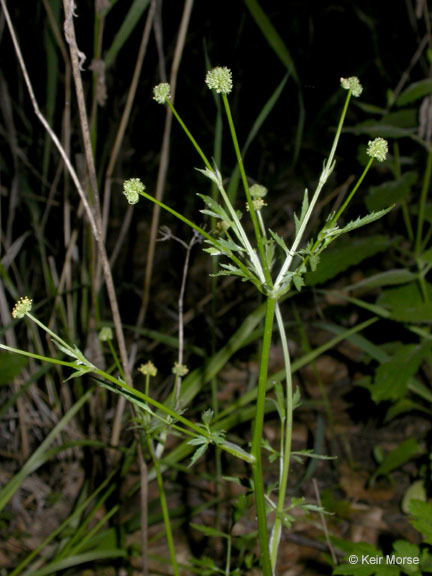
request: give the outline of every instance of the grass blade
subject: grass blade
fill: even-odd
[[[129,10],[123,21],[121,26],[116,35],[111,46],[108,50],[105,56],[105,69],[107,70],[113,63],[119,52],[128,39],[139,22],[142,15],[145,10],[150,3],[150,0],[135,0]]]
[[[3,509],[18,489],[26,477],[42,465],[45,461],[45,454],[52,443],[72,419],[81,408],[89,399],[93,391],[92,387],[78,400],[52,430],[45,439],[26,462],[17,474],[6,484],[0,492],[0,511]]]

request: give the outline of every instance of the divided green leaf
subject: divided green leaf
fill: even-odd
[[[323,253],[320,257],[320,266],[316,271],[306,273],[305,278],[306,285],[313,286],[322,284],[355,265],[359,264],[368,258],[386,250],[390,247],[391,242],[387,237],[379,235],[375,235],[369,237],[348,239]]]

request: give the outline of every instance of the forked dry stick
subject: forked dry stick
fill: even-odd
[[[118,306],[116,294],[109,261],[105,249],[101,208],[98,189],[96,170],[93,155],[89,125],[81,76],[81,63],[82,55],[77,45],[73,20],[74,14],[74,0],[63,0],[65,15],[65,36],[70,48],[73,75],[79,111],[80,122],[89,177],[92,190],[95,209],[95,222],[97,233],[95,237],[99,251],[105,283],[110,301],[114,325],[116,332],[123,371],[127,382],[133,387],[132,375],[129,366],[123,329]],[[143,456],[139,431],[135,430],[135,434],[140,475],[140,498],[141,506],[140,510],[141,540],[142,553],[141,558],[141,568],[144,576],[148,575],[148,533],[147,526],[148,522],[147,505],[148,498],[147,483],[147,466]],[[114,423],[111,443],[115,446],[118,442],[121,428],[119,424],[124,408],[125,399],[122,395],[119,400],[120,409],[117,410],[116,416],[121,416]],[[132,404],[130,408],[133,415],[135,415],[135,410]]]

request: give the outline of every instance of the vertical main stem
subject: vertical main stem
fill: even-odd
[[[258,534],[261,557],[261,565],[263,576],[272,576],[272,570],[269,551],[269,541],[267,527],[263,474],[261,458],[261,443],[263,428],[265,409],[265,399],[270,347],[271,343],[273,325],[275,313],[276,300],[268,296],[266,304],[266,312],[261,354],[257,396],[256,405],[256,412],[252,442],[252,455],[256,458],[252,468],[258,527]]]
[[[181,576],[177,562],[173,536],[171,526],[167,501],[159,461],[156,456],[153,449],[150,438],[147,435],[147,442],[154,466],[159,493],[159,497],[165,529],[165,533],[169,550],[171,564],[174,576]]]
[[[417,229],[416,234],[416,242],[415,246],[416,256],[418,257],[422,249],[423,228],[425,208],[429,187],[430,180],[432,171],[432,143],[429,147],[426,166],[423,183],[421,191],[418,209]]]

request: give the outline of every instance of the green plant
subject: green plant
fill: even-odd
[[[162,404],[151,397],[148,390],[148,380],[150,373],[146,370],[146,393],[130,387],[113,350],[115,365],[120,369],[120,377],[116,377],[90,363],[77,347],[68,344],[56,335],[30,313],[31,301],[25,298],[19,301],[13,312],[14,317],[27,316],[49,334],[59,350],[74,360],[67,362],[48,358],[2,345],[3,349],[69,367],[74,370],[69,378],[80,378],[89,373],[103,386],[124,396],[138,410],[140,429],[144,430],[147,446],[158,482],[165,525],[174,573],[178,573],[159,463],[167,434],[171,431],[190,438],[188,445],[198,447],[192,459],[192,464],[197,461],[210,444],[250,464],[254,497],[256,507],[262,571],[266,575],[275,574],[282,526],[291,523],[285,500],[291,460],[291,439],[294,410],[299,401],[299,393],[293,391],[291,378],[292,370],[284,324],[279,305],[293,290],[301,291],[307,271],[319,268],[320,255],[339,236],[376,220],[388,212],[391,207],[367,215],[339,228],[338,222],[364,178],[374,159],[384,161],[387,151],[387,143],[380,138],[370,142],[368,148],[369,161],[361,177],[338,212],[329,216],[315,239],[304,240],[305,232],[320,194],[334,168],[334,157],[351,95],[360,96],[361,86],[356,78],[342,79],[341,83],[348,93],[329,157],[325,163],[316,189],[310,202],[306,190],[300,215],[295,220],[295,235],[290,248],[280,236],[265,227],[262,211],[265,205],[263,188],[249,186],[238,143],[227,95],[232,91],[232,73],[226,68],[216,68],[207,73],[207,86],[221,95],[236,155],[256,244],[254,248],[242,223],[225,190],[220,172],[216,166],[212,166],[171,103],[169,85],[165,83],[155,88],[155,101],[167,104],[194,146],[205,165],[200,171],[216,186],[223,204],[208,196],[200,195],[206,206],[202,212],[218,221],[222,232],[219,236],[206,231],[181,214],[146,193],[145,188],[137,178],[125,182],[124,193],[130,203],[135,204],[141,195],[172,214],[203,236],[208,246],[205,250],[213,257],[226,257],[228,262],[221,262],[218,275],[234,275],[253,284],[265,300],[264,329],[262,339],[259,375],[250,452],[227,440],[224,431],[212,428],[212,411],[203,413],[203,424],[196,424],[178,411],[187,407],[187,396],[178,382],[170,400]],[[280,473],[275,502],[266,495],[262,462],[262,440],[266,395],[268,384],[268,366],[274,321],[279,332],[284,356],[286,383],[285,390],[280,386],[276,386],[276,399],[280,422],[281,445],[277,451]],[[267,509],[269,505],[275,516],[270,538],[267,529]],[[278,274],[272,273],[278,262],[275,249],[280,249],[283,257]],[[294,504],[309,510],[314,507],[299,500]],[[179,365],[175,371],[180,378],[187,373]],[[309,454],[305,452],[298,455],[306,458]]]

